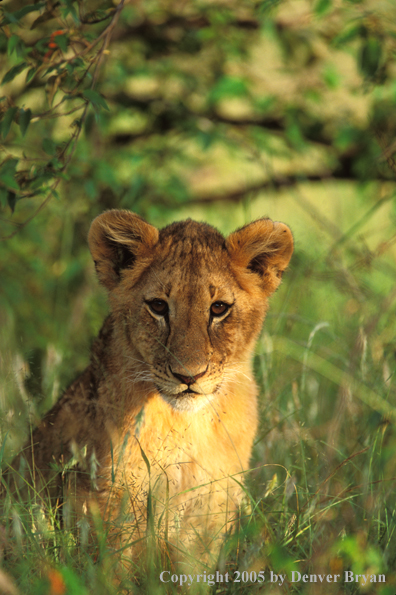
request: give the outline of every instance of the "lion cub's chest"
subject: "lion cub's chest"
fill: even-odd
[[[128,466],[133,474],[141,476],[148,471],[147,459],[151,468],[165,472],[174,485],[179,484],[182,490],[186,488],[185,483],[189,481],[192,472],[197,473],[196,482],[201,478],[207,478],[222,467],[221,461],[213,455],[209,448],[215,448],[221,438],[221,432],[218,427],[220,422],[209,409],[204,409],[194,413],[182,413],[173,411],[160,397],[156,397],[148,402],[142,411],[139,427],[135,429],[135,434],[132,439],[135,443],[131,450],[131,460]],[[136,461],[136,455],[140,462]]]
[[[144,516],[147,504],[147,495],[150,490],[159,512],[165,505],[183,515],[191,515],[194,510],[213,507],[217,509],[227,508],[227,501],[230,496],[237,504],[239,489],[238,483],[232,482],[231,490],[227,487],[230,481],[226,479],[230,474],[240,471],[238,461],[227,448],[225,441],[230,439],[224,435],[221,422],[209,408],[194,414],[174,412],[159,397],[151,400],[145,407],[135,435],[131,436],[125,449],[122,464],[124,479],[128,487],[135,508]]]

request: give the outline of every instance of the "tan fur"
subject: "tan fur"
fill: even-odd
[[[254,346],[265,316],[268,296],[276,289],[293,251],[292,234],[287,226],[264,218],[252,223],[224,238],[212,227],[189,220],[171,225],[160,231],[128,211],[109,211],[94,219],[89,234],[89,244],[100,282],[108,289],[111,312],[93,346],[90,365],[69,388],[35,431],[20,460],[14,462],[14,469],[25,461],[42,489],[49,490],[55,501],[70,488],[79,511],[98,510],[103,518],[119,524],[131,543],[145,533],[147,515],[147,496],[150,491],[157,521],[162,513],[163,532],[189,540],[194,532],[191,527],[212,537],[235,517],[242,494],[240,483],[248,466],[257,425],[256,385],[252,377],[251,363]],[[211,316],[211,306],[219,301],[230,306],[223,316]],[[151,309],[153,300],[163,300],[170,309],[164,316]],[[69,468],[72,455],[74,463],[67,482],[60,479],[59,468]]]

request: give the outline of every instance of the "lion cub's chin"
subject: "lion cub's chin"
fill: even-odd
[[[158,389],[160,396],[175,410],[181,412],[196,412],[209,404],[213,399],[215,395],[214,393],[205,394],[201,393],[185,392],[174,394],[165,394],[159,387]]]

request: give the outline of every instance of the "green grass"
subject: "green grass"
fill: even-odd
[[[245,478],[245,505],[241,522],[225,544],[218,563],[220,573],[229,573],[230,583],[194,584],[189,593],[320,593],[396,593],[396,512],[395,355],[396,351],[395,300],[396,257],[394,233],[395,217],[393,188],[385,187],[381,191],[387,199],[378,204],[379,188],[329,184],[326,188],[301,185],[295,193],[260,196],[243,205],[217,205],[201,206],[160,217],[151,222],[161,224],[188,216],[213,223],[226,233],[256,216],[268,215],[289,223],[295,233],[296,251],[281,288],[272,299],[269,314],[257,347],[253,368],[260,387],[260,422],[251,467]],[[0,319],[2,346],[0,404],[2,415],[2,442],[7,437],[3,456],[9,459],[25,440],[28,416],[33,424],[88,361],[89,342],[98,330],[107,307],[95,281],[80,221],[87,227],[89,219],[76,210],[62,221],[58,204],[49,205],[52,226],[42,250],[32,250],[46,225],[37,219],[7,246],[8,261],[4,269],[9,283],[0,297],[4,306]],[[149,553],[145,560],[126,560],[121,585],[114,582],[116,567],[124,552],[114,552],[107,543],[105,529],[97,527],[94,546],[80,537],[88,528],[60,528],[55,510],[44,512],[40,502],[19,503],[6,498],[6,512],[1,524],[0,545],[5,542],[0,571],[0,592],[4,573],[19,593],[48,594],[184,593],[187,587],[159,581],[160,571],[171,569],[165,553],[156,546],[155,535],[148,535]],[[386,583],[327,583],[291,582],[292,571],[305,575],[353,574],[386,575]],[[251,573],[265,572],[265,584],[231,581],[235,571]],[[271,572],[289,577],[282,586],[268,585]]]

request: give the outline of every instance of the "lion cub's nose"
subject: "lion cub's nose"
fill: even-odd
[[[200,378],[206,373],[207,369],[207,367],[205,370],[198,374],[194,376],[193,375],[187,376],[176,373],[171,369],[172,374],[183,383],[189,386],[190,385]]]

